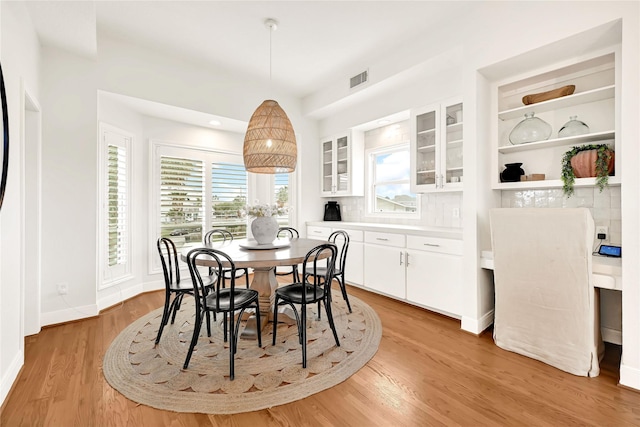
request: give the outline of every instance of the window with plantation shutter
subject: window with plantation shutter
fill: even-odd
[[[231,232],[236,240],[246,238],[248,218],[242,215],[250,197],[275,203],[288,204],[290,200],[289,190],[294,174],[280,174],[272,181],[267,181],[265,177],[258,184],[255,176],[246,172],[241,153],[232,152],[156,140],[151,140],[152,165],[151,166],[149,235],[153,237],[149,240],[148,263],[150,275],[162,272],[156,247],[156,242],[159,237],[168,237],[180,248],[202,242],[203,235],[207,231],[216,228],[222,228]],[[258,187],[262,193],[258,194],[254,186]],[[278,186],[277,190],[270,186]]]
[[[247,219],[240,214],[247,203],[247,173],[243,163],[213,162],[211,169],[211,180],[212,184],[211,189],[212,198],[211,209],[211,229],[216,228],[223,228],[231,232],[235,239],[246,237],[247,227]]]
[[[100,214],[100,228],[101,232],[99,241],[100,249],[101,281],[98,289],[106,288],[131,277],[131,252],[130,237],[131,231],[130,224],[131,218],[130,191],[131,185],[130,154],[132,135],[123,130],[101,123],[100,127],[101,143],[101,186],[104,190],[100,195],[102,208]]]
[[[280,226],[289,226],[289,211],[290,207],[289,198],[289,180],[290,174],[286,173],[279,173],[274,175],[274,196],[275,204],[286,209],[287,214],[278,216],[277,220]]]
[[[177,157],[161,156],[160,161],[160,222],[161,236],[171,238],[179,249],[188,243],[201,241],[204,218],[204,164],[203,160]]]
[[[127,154],[125,148],[114,145],[108,145],[107,151],[108,161],[107,171],[108,177],[107,181],[108,237],[108,265],[111,267],[117,264],[121,264],[126,263],[128,257],[127,248],[128,233],[127,208],[128,203],[127,196]]]

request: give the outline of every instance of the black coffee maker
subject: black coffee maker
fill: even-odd
[[[325,204],[324,217],[324,221],[341,221],[341,216],[339,203],[335,201],[330,201]]]

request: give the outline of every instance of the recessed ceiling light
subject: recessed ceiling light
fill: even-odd
[[[212,120],[208,123],[214,126],[220,126],[222,124],[221,121],[220,121],[216,119]]]

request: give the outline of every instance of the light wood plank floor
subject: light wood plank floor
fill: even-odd
[[[349,291],[372,306],[380,316],[383,326],[383,336],[378,352],[366,366],[346,381],[330,389],[293,403],[255,412],[228,416],[176,413],[158,410],[131,402],[112,389],[103,378],[101,364],[104,353],[115,336],[134,320],[163,304],[163,292],[154,292],[141,295],[105,311],[99,317],[43,329],[40,334],[26,338],[26,363],[0,414],[0,426],[353,426],[558,426],[572,425],[615,426],[640,425],[640,393],[618,386],[620,351],[617,346],[608,346],[601,374],[598,378],[577,377],[528,358],[502,350],[493,344],[490,330],[478,337],[461,331],[459,322],[406,304],[351,287]]]

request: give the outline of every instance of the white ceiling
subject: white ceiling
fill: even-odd
[[[28,1],[27,4],[42,43],[90,56],[96,54],[97,38],[104,36],[121,38],[180,57],[189,57],[254,78],[269,79],[269,30],[264,24],[265,18],[276,18],[280,26],[272,35],[272,81],[301,98],[341,79],[345,81],[362,71],[373,61],[379,61],[381,56],[427,32],[430,25],[460,12],[470,3],[454,1],[151,1],[51,1]]]
[[[272,83],[300,98],[321,91],[329,85],[344,81],[346,86],[350,78],[421,37],[427,37],[430,25],[454,18],[473,8],[473,2],[455,1],[228,1],[202,0],[198,1],[170,0],[139,1],[129,0],[95,1],[51,0],[43,1],[25,0],[41,43],[93,58],[97,56],[98,40],[102,37],[122,39],[179,58],[196,61],[235,74]],[[236,132],[245,132],[247,123],[147,101],[111,94],[112,98],[133,110],[145,115]],[[264,22],[268,17],[279,21],[278,29],[271,34],[271,74],[270,69],[270,32]],[[222,126],[212,126],[207,123],[216,117],[222,121]]]

